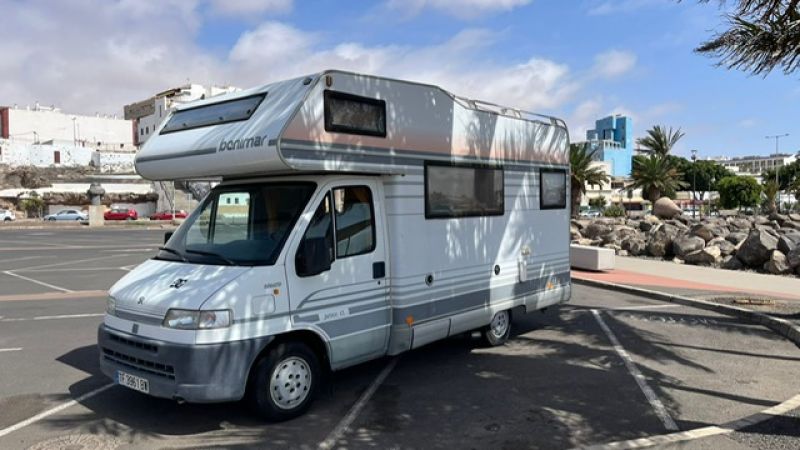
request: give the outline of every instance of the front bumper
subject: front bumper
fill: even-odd
[[[269,336],[216,344],[188,345],[171,343],[133,335],[113,329],[103,324],[97,329],[101,371],[116,382],[118,370],[148,379],[151,396],[200,403],[218,402],[239,400],[244,396],[249,371],[256,357],[275,337]]]

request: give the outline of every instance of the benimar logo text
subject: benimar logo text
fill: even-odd
[[[262,136],[257,136],[246,138],[240,138],[228,140],[222,140],[219,145],[218,152],[238,150],[259,147],[263,145],[267,142],[267,135]]]

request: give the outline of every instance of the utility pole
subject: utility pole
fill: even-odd
[[[693,191],[692,208],[692,217],[695,218],[696,216],[696,211],[697,205],[695,204],[696,198],[696,163],[698,150],[692,148],[691,153],[692,154],[691,158],[693,162],[692,167],[693,165],[693,183],[692,187]]]
[[[775,155],[776,159],[775,164],[775,179],[778,186],[778,191],[776,195],[776,210],[780,213],[780,192],[779,171],[779,167],[777,163],[777,159],[779,154],[779,141],[781,138],[788,137],[789,133],[784,134],[765,136],[766,139],[775,139]]]

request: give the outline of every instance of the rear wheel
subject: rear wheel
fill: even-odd
[[[486,343],[491,346],[498,346],[503,344],[509,339],[511,328],[511,315],[509,310],[497,312],[493,317],[491,322],[483,331],[483,338]]]
[[[308,346],[300,342],[285,342],[277,345],[257,362],[250,380],[249,393],[249,400],[254,410],[260,415],[270,421],[281,421],[294,418],[302,414],[309,408],[315,397],[320,383],[320,375],[319,358]]]

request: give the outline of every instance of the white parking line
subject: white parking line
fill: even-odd
[[[80,402],[84,401],[114,386],[114,383],[110,383],[105,385],[80,396],[73,400],[61,404],[55,407],[38,414],[30,418],[17,423],[4,429],[0,430],[0,437],[2,437],[41,420],[49,416],[75,405]]]
[[[629,372],[633,377],[650,404],[656,414],[662,422],[667,430],[676,431],[679,429],[676,424],[667,411],[663,404],[652,389],[648,385],[645,378],[638,369],[630,356],[621,344],[615,335],[607,325],[601,316],[598,310],[592,309],[591,311],[599,325],[611,342],[614,349],[622,359]]]
[[[37,280],[14,273],[11,271],[3,271],[2,273],[7,275],[21,279],[43,286],[56,290],[61,291],[67,293],[71,293],[75,291],[64,288],[50,284]]]
[[[397,364],[399,358],[393,358],[379,374],[370,386],[362,395],[347,414],[318,446],[319,449],[326,450],[333,448],[338,440],[347,432],[350,426],[363,409],[380,386],[385,380]]]
[[[20,351],[23,349],[21,348],[6,348],[4,349],[0,349],[0,352],[9,352]]]
[[[95,261],[112,258],[125,256],[127,255],[108,255],[110,256],[97,257],[78,260],[71,260],[58,263],[49,264],[32,266],[14,269],[14,271],[25,271],[34,269],[38,269],[50,267],[55,267],[65,265],[75,264],[85,262]]]
[[[44,316],[38,316],[31,318],[4,318],[0,317],[0,322],[11,322],[34,321],[64,319],[82,318],[101,317],[105,315],[105,313],[88,313],[86,314],[58,315]]]
[[[668,304],[666,305],[647,305],[622,307],[610,308],[604,308],[604,310],[609,310],[613,311],[622,310],[643,310],[654,309],[671,308],[680,307],[683,305],[675,304]]]

